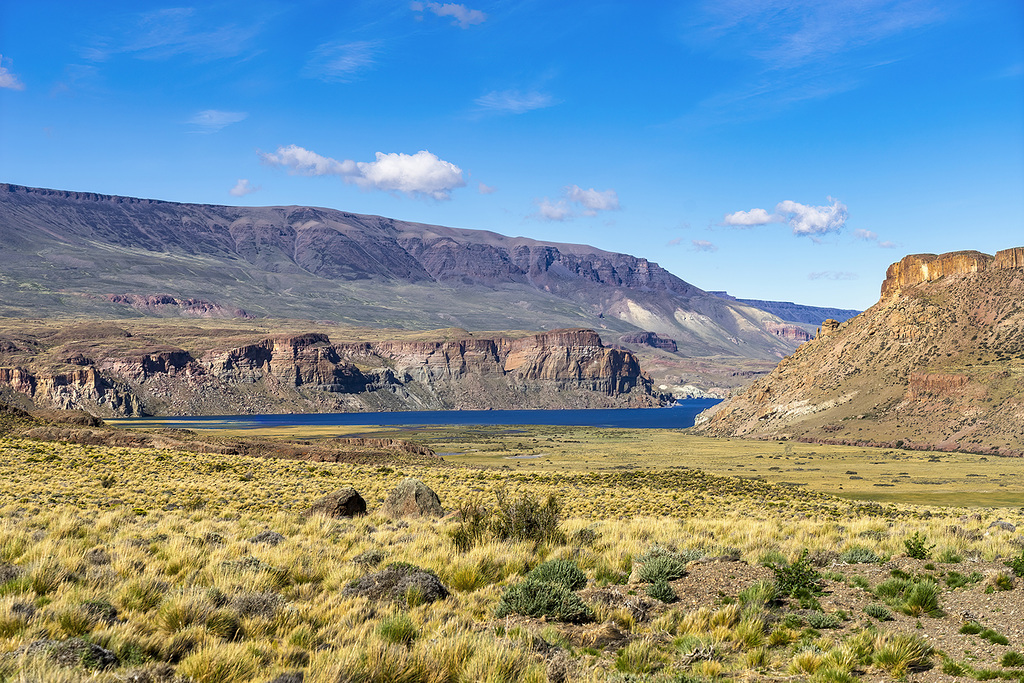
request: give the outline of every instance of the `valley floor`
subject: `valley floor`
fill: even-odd
[[[683,681],[731,679],[842,681],[904,678],[915,681],[1024,679],[1024,520],[1020,508],[964,508],[840,499],[814,489],[734,476],[740,463],[792,480],[814,466],[854,456],[804,444],[721,442],[717,461],[713,441],[617,430],[539,431],[436,432],[424,440],[448,456],[332,463],[180,451],[32,441],[13,434],[0,438],[0,648],[0,677],[6,680],[91,681]],[[446,510],[460,511],[439,519],[394,519],[381,509],[390,491],[410,476],[436,490]],[[351,485],[366,499],[369,515],[340,519],[301,514],[319,496]],[[357,586],[389,572],[423,577],[418,568],[435,577],[451,594],[442,599],[420,588],[360,595]],[[893,453],[877,459],[915,478],[916,454]],[[862,467],[865,482],[889,475]]]

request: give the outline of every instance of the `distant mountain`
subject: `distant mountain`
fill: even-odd
[[[821,335],[778,364],[776,369],[731,399],[699,417],[695,430],[709,435],[778,438],[1020,455],[1024,450],[1024,247],[998,251],[994,257],[974,251],[911,255],[889,267],[879,302],[853,320],[823,327]]]
[[[591,327],[614,341],[621,335],[639,331],[656,333],[675,340],[680,356],[775,360],[789,353],[807,336],[775,315],[742,302],[726,300],[698,289],[646,259],[580,245],[558,244],[476,230],[441,227],[313,207],[238,207],[188,204],[0,184],[0,316],[21,317],[87,315],[106,319],[145,316],[244,316],[323,320],[341,324],[409,329],[432,329],[455,326],[471,330],[528,330]]]
[[[832,319],[843,322],[860,314],[860,310],[803,305],[790,302],[771,301],[752,299],[742,299],[734,297],[723,291],[710,291],[709,293],[717,296],[749,305],[772,314],[788,322],[794,322],[817,326],[827,319]]]

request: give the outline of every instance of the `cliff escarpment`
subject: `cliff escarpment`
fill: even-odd
[[[781,362],[773,372],[750,385],[745,391],[698,418],[695,430],[704,434],[871,444],[1015,455],[1024,453],[1024,248],[1012,248],[988,255],[973,251],[909,256],[889,267],[879,303],[847,322],[826,321],[818,337]]]
[[[98,324],[85,326],[29,328],[0,340],[0,396],[27,407],[83,410],[99,416],[182,415],[379,410],[645,406],[658,405],[669,398],[652,391],[651,383],[630,351],[604,347],[595,331],[571,328],[516,338],[451,337],[435,340],[390,340],[333,342],[322,332],[272,334],[240,344],[236,331],[151,325],[138,335],[116,326]],[[186,340],[188,348],[166,343]]]

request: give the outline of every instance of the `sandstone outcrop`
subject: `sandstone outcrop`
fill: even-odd
[[[931,254],[920,254],[910,255],[889,266],[881,288],[881,295],[883,299],[900,293],[904,288],[911,287],[920,283],[938,280],[947,276],[975,273],[991,269],[998,270],[1024,268],[1024,246],[999,251],[993,256],[972,250],[952,252],[939,255]]]
[[[675,353],[679,349],[675,340],[670,338],[665,337],[653,332],[636,332],[620,336],[620,342],[625,344],[642,345]]]
[[[791,439],[1014,455],[1024,455],[1024,306],[1024,247],[999,251],[995,257],[974,251],[909,256],[889,267],[879,302],[859,316],[841,324],[834,320],[823,322],[818,338],[804,345],[743,392],[699,416],[694,431],[712,435]]]

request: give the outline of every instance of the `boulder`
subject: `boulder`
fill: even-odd
[[[996,528],[1011,532],[1016,531],[1016,527],[1013,523],[1003,520],[998,520],[991,523],[988,528]]]
[[[448,597],[449,592],[434,573],[406,563],[394,563],[383,570],[365,575],[360,579],[351,583],[343,589],[342,595],[346,597],[360,596],[379,601],[431,603]]]
[[[389,495],[385,502],[382,510],[383,514],[393,518],[410,517],[441,517],[444,512],[438,495],[424,483],[418,479],[409,477],[402,481]]]
[[[316,514],[321,514],[331,517],[351,517],[365,514],[367,509],[365,501],[354,488],[346,488],[331,493],[315,501],[303,514],[309,516]]]
[[[26,655],[30,657],[40,655],[44,656],[56,664],[63,667],[73,667],[80,666],[87,669],[104,669],[117,666],[119,662],[117,656],[111,651],[78,637],[65,640],[37,640],[16,650],[15,655]]]

